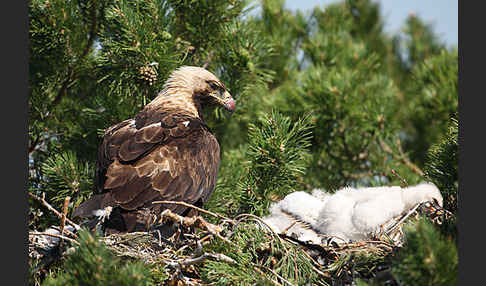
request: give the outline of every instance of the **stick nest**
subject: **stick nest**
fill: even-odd
[[[210,223],[202,217],[181,217],[167,210],[162,215],[166,222],[171,221],[178,226],[178,231],[168,238],[163,238],[158,230],[120,234],[112,234],[101,238],[102,242],[118,256],[124,259],[134,259],[153,266],[165,265],[166,276],[170,277],[164,282],[168,285],[197,285],[204,284],[197,266],[209,260],[233,264],[239,263],[230,257],[232,253],[219,253],[204,250],[206,245],[213,243],[235,244],[234,233],[240,224],[256,224],[259,229],[264,230],[269,243],[266,250],[264,246],[259,252],[263,261],[274,242],[283,245],[291,245],[299,249],[312,265],[312,269],[322,278],[323,285],[332,284],[337,280],[346,284],[351,283],[358,273],[364,273],[362,277],[373,277],[381,271],[386,270],[385,258],[391,255],[404,244],[403,225],[426,215],[433,223],[440,224],[451,216],[449,212],[427,201],[418,205],[407,213],[393,219],[382,226],[382,230],[367,241],[343,243],[337,243],[324,239],[320,245],[297,240],[284,234],[274,233],[259,217],[249,214],[243,214],[231,219],[205,210],[204,214],[216,218],[217,224]],[[75,233],[64,228],[56,227],[63,233],[29,232],[29,257],[46,261],[47,256],[57,255],[61,257],[69,254],[77,244]],[[273,285],[294,285],[271,268],[272,263],[255,264],[255,269]],[[64,243],[66,251],[51,251],[53,238]],[[52,261],[57,258],[50,257],[47,261]]]

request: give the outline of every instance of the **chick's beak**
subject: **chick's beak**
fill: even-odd
[[[225,109],[231,112],[233,112],[235,108],[235,101],[232,97],[230,93],[227,91],[226,90],[223,96],[223,105]]]

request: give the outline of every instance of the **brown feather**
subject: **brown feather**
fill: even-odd
[[[137,143],[135,139],[136,138],[131,138],[131,139],[124,142],[121,146],[118,153],[119,157],[117,157],[121,160],[126,162],[131,161],[136,159],[143,154],[151,150],[154,145],[153,143]]]

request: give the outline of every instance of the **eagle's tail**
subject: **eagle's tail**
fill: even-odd
[[[106,205],[110,205],[111,195],[109,192],[104,194],[98,194],[93,196],[75,209],[73,213],[73,217],[80,217],[86,219],[82,224],[90,229],[92,229],[101,224],[103,229],[107,234],[116,233],[123,233],[137,231],[143,231],[147,229],[152,217],[148,209],[144,209],[133,211],[125,211],[118,207],[106,207]]]

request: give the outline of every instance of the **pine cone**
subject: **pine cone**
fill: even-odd
[[[139,68],[139,73],[142,80],[147,81],[151,86],[157,79],[157,72],[154,66],[147,65],[149,66],[143,66]]]

